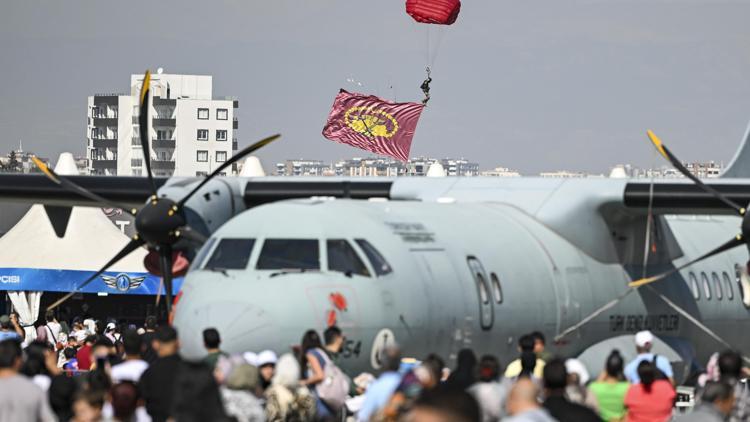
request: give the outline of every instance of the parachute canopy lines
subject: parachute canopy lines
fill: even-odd
[[[417,22],[422,23],[442,25],[450,25],[455,22],[459,14],[461,5],[460,0],[406,0],[406,12]],[[420,87],[424,94],[424,98],[421,102],[426,105],[430,98],[430,84],[432,81],[430,69],[434,61],[436,53],[432,54],[430,51],[430,36],[428,29],[427,34],[427,48],[426,46],[427,57],[426,70],[427,76]]]

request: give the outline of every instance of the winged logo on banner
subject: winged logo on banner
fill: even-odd
[[[131,277],[124,273],[121,273],[113,277],[114,276],[101,275],[100,277],[108,287],[115,289],[119,291],[124,292],[138,287],[142,284],[146,277],[145,276],[135,277]]]

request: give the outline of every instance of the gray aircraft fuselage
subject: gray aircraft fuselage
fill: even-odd
[[[623,205],[624,179],[590,179],[406,178],[394,180],[389,201],[318,198],[281,201],[243,211],[216,229],[193,263],[176,306],[174,324],[180,330],[184,353],[191,358],[202,356],[201,330],[216,326],[222,335],[222,349],[231,352],[274,350],[280,354],[291,350],[308,328],[320,331],[334,323],[342,329],[347,339],[339,358],[343,367],[353,372],[377,370],[383,346],[396,341],[408,356],[420,358],[433,351],[453,362],[459,349],[470,346],[477,354],[494,353],[506,364],[517,356],[518,336],[536,329],[546,334],[549,350],[566,357],[587,356],[586,365],[597,373],[611,347],[619,347],[626,357],[635,355],[632,341],[613,341],[648,328],[665,344],[682,380],[701,366],[713,352],[725,348],[660,298],[662,294],[736,348],[748,349],[750,340],[741,334],[750,326],[744,300],[747,296],[736,270],[748,260],[747,250],[740,247],[697,264],[661,282],[641,288],[570,335],[554,343],[552,338],[627,290],[629,281],[672,268],[724,242],[738,231],[740,218],[717,215],[685,215],[681,210],[659,209],[650,230],[647,267],[643,270],[647,213]],[[226,268],[211,263],[223,239],[253,239],[232,250],[233,259],[241,258],[240,268]],[[307,240],[303,252],[273,246],[281,240],[283,245],[293,240]],[[387,265],[368,255],[367,244],[378,251]],[[341,261],[358,263],[351,272],[341,267]],[[304,256],[304,265],[294,261],[295,254]],[[341,258],[342,241],[349,255]]]

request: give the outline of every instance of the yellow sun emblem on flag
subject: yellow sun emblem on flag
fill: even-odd
[[[357,106],[348,109],[345,114],[344,118],[347,126],[353,130],[370,138],[379,137],[390,138],[398,131],[399,127],[397,120],[390,114],[382,110],[376,110],[374,106]]]

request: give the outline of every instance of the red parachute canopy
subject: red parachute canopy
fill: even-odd
[[[406,0],[406,12],[418,22],[425,23],[449,25],[454,23],[458,16],[460,9],[460,0]]]

